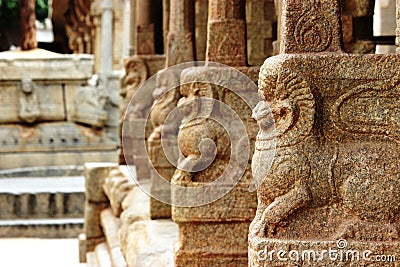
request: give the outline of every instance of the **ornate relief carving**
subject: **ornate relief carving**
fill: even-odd
[[[97,86],[88,86],[82,87],[76,91],[75,102],[75,108],[72,120],[76,122],[85,124],[90,125],[96,127],[103,128],[107,120],[107,113],[105,109],[108,99],[108,95],[101,83]]]
[[[330,22],[325,13],[316,12],[316,11],[312,9],[309,11],[304,13],[299,20],[296,26],[295,31],[295,39],[300,49],[305,52],[321,52],[326,50],[330,46],[332,39],[332,27]]]
[[[121,116],[124,116],[127,107],[131,99],[136,92],[139,87],[145,82],[148,76],[147,68],[145,64],[141,59],[137,57],[133,57],[126,60],[125,65],[125,71],[126,73],[122,80],[120,95],[121,95],[123,99],[121,107]],[[133,107],[129,114],[137,118],[142,118],[144,115],[144,111],[151,106],[153,99],[149,95],[139,104]]]
[[[33,123],[40,118],[41,114],[38,98],[37,94],[35,90],[35,86],[31,79],[26,78],[21,80],[21,93],[19,99],[19,118],[28,123]]]
[[[337,99],[333,106],[332,113],[334,123],[340,130],[357,134],[361,134],[386,135],[400,141],[399,130],[399,120],[397,115],[399,111],[398,101],[400,94],[399,80],[395,79],[391,79],[363,84],[351,90]]]
[[[264,100],[260,102],[254,110],[253,115],[260,127],[256,143],[256,149],[252,161],[253,177],[263,181],[258,191],[259,205],[256,216],[250,228],[251,234],[258,235],[273,234],[278,223],[285,219],[296,210],[304,206],[311,200],[308,180],[311,174],[309,161],[302,151],[302,143],[310,134],[313,127],[315,110],[314,109],[315,102],[310,88],[305,81],[294,72],[287,70],[275,75],[270,76],[262,69],[260,75],[260,92]],[[263,165],[264,161],[268,160],[273,148],[270,143],[276,138],[277,150],[270,173],[261,172],[257,165]],[[269,101],[271,108],[266,104],[265,100]],[[275,124],[275,131],[271,130]]]
[[[222,126],[211,118],[211,114],[216,111],[217,107],[213,101],[201,101],[200,98],[219,99],[215,86],[207,83],[194,82],[199,75],[204,74],[204,68],[189,68],[182,71],[181,88],[181,95],[183,96],[178,103],[178,107],[184,117],[181,124],[178,139],[178,144],[182,157],[178,163],[178,167],[172,179],[177,184],[186,184],[193,182],[211,182],[209,178],[218,177],[223,171],[229,157],[229,146],[230,142],[229,137]]]

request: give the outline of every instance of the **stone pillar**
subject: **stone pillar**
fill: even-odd
[[[113,0],[102,0],[101,31],[101,48],[100,53],[101,57],[100,60],[100,67],[99,71],[103,74],[111,74],[113,67]]]
[[[231,114],[222,108],[225,104],[233,109],[245,126],[247,133],[242,136],[255,141],[255,123],[251,118],[251,110],[236,93],[231,91],[229,81],[235,80],[228,75],[235,69],[214,66],[209,62],[206,66],[189,68],[184,70],[181,75],[181,93],[183,97],[179,102],[185,111],[185,116],[189,117],[182,120],[178,137],[178,144],[182,155],[177,168],[172,179],[172,198],[173,202],[181,200],[180,187],[195,189],[207,187],[213,182],[221,178],[225,170],[230,171],[229,165],[232,160],[235,166],[240,165],[233,148],[240,142],[234,139],[235,134],[227,133],[227,129],[219,122],[213,118],[216,114],[233,122],[238,122],[238,119],[230,118]],[[248,261],[247,256],[247,243],[248,227],[257,207],[255,194],[248,191],[251,178],[250,171],[249,159],[245,159],[242,179],[234,185],[222,182],[215,191],[231,186],[232,190],[221,198],[200,206],[193,205],[188,207],[184,207],[176,205],[172,207],[172,217],[179,227],[179,240],[176,244],[175,257],[175,266],[246,266]],[[215,61],[233,66],[250,76],[252,72],[258,74],[258,67],[246,67],[246,50],[245,1],[219,0],[209,0],[208,31],[206,61]],[[212,140],[216,148],[214,157],[210,156],[212,152],[202,146],[202,142],[206,142]],[[213,191],[205,193],[187,194],[186,199],[195,199],[213,195]],[[250,86],[244,86],[247,95],[257,95],[256,85]],[[212,98],[216,102],[202,103],[203,98]],[[197,171],[194,166],[203,166],[208,166]],[[210,83],[200,83],[206,77]],[[241,152],[246,152],[244,145]],[[230,175],[232,180],[234,175]],[[224,103],[219,105],[215,103]]]
[[[253,178],[261,183],[257,189],[258,201],[257,213],[250,227],[249,242],[249,266],[315,266],[316,255],[304,258],[305,251],[317,253],[319,266],[339,266],[368,265],[371,259],[345,256],[336,258],[322,255],[328,251],[337,250],[340,256],[350,252],[361,253],[370,250],[372,255],[395,255],[399,253],[399,225],[398,203],[400,180],[397,174],[399,167],[397,160],[400,150],[396,137],[392,139],[394,127],[389,123],[399,104],[399,98],[392,94],[399,86],[398,77],[400,57],[396,54],[384,55],[351,55],[341,53],[340,0],[305,1],[301,0],[282,0],[281,54],[266,60],[260,70],[259,81],[260,102],[252,112],[260,127],[252,160]],[[385,111],[379,111],[384,105]],[[387,166],[383,173],[382,166]]]
[[[207,45],[206,60],[217,62],[231,66],[246,66],[246,44],[245,1],[241,0],[234,0],[230,1],[222,0],[209,0]]]
[[[193,61],[194,57],[192,25],[190,20],[193,16],[194,0],[170,0],[170,14],[169,29],[167,41],[166,56],[166,65],[167,67],[175,65],[180,63]]]
[[[124,3],[124,37],[123,56],[124,58],[128,57],[130,55],[131,39],[132,32],[131,21],[131,13],[132,15],[131,8],[131,0],[125,0]]]
[[[130,9],[131,7],[130,14],[130,32],[129,55],[133,55],[135,54],[135,50],[136,44],[135,46],[137,36],[136,29],[136,0],[130,0]]]
[[[35,0],[19,0],[20,12],[20,26],[21,32],[20,30],[21,40],[21,50],[29,50],[37,48],[36,31],[35,20],[36,22],[35,7]]]
[[[208,0],[195,0],[195,38],[196,56],[196,60],[199,61],[204,61],[205,59],[207,39],[207,32],[208,10]]]
[[[163,6],[163,31],[164,49],[166,52],[168,44],[167,41],[169,29],[170,15],[170,0],[163,0],[162,4]]]
[[[373,20],[374,8],[375,0],[345,0],[341,2],[342,14],[342,21],[343,35],[344,49],[347,53],[364,54],[368,53],[372,54],[375,53],[375,43],[373,40]]]
[[[325,0],[319,1],[310,1],[284,0],[283,5],[282,16],[280,53],[299,53],[322,52],[338,52],[342,50],[341,34],[341,30],[339,21],[340,17],[340,10],[338,1]]]
[[[274,4],[274,0],[246,0],[246,16],[247,38],[247,48],[248,64],[258,66],[262,64],[266,58],[273,55],[273,29],[272,31],[273,24],[276,20]]]
[[[84,226],[85,227],[84,232],[85,235],[82,241],[84,248],[83,255],[90,251],[93,251],[96,246],[97,245],[104,241],[104,235],[100,223],[100,215],[101,211],[109,207],[109,202],[103,190],[104,181],[111,171],[118,169],[118,164],[104,163],[86,163],[84,167],[85,185],[86,189],[85,194],[86,201],[85,202],[84,217],[85,221]]]
[[[136,0],[136,41],[135,46],[136,44],[136,49],[135,53],[138,55],[148,55],[155,54],[154,31],[154,26],[151,21],[151,1],[145,0]]]
[[[170,146],[176,147],[177,142],[176,138],[178,130],[179,124],[165,127],[164,123],[171,111],[175,108],[180,97],[179,86],[175,87],[179,82],[179,73],[172,74],[167,71],[162,70],[157,73],[157,88],[153,91],[154,103],[150,116],[151,122],[154,128],[148,140],[148,144],[151,168],[151,192],[153,196],[158,196],[158,198],[169,199],[171,194],[169,185],[163,184],[163,179],[170,181],[174,173],[175,169],[174,165],[169,161],[164,153],[164,148],[162,144],[169,143]],[[186,62],[190,62],[194,60],[192,25],[189,19],[193,17],[194,5],[194,0],[170,0],[169,28],[167,40],[166,61],[166,67]],[[170,204],[161,202],[154,198],[150,199],[150,214],[153,219],[171,217],[171,208]],[[169,128],[161,140],[161,132],[164,127]]]

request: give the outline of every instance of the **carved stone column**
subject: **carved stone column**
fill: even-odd
[[[195,0],[195,38],[196,56],[196,60],[199,61],[204,61],[205,59],[207,39],[207,32],[208,10],[208,0]]]
[[[35,19],[36,21],[35,8],[35,0],[20,0],[19,3],[20,10],[21,44],[21,50],[29,50],[37,48],[36,32]]]
[[[151,21],[151,1],[145,0],[136,0],[136,41],[135,43],[136,47],[136,51],[135,51],[137,55],[148,55],[155,54],[154,31],[154,26]]]
[[[175,203],[185,197],[180,188],[189,188],[194,191],[208,186],[213,182],[223,177],[225,171],[230,172],[230,164],[239,165],[238,160],[234,155],[234,146],[240,146],[240,142],[234,139],[235,134],[227,133],[227,128],[212,116],[219,116],[235,123],[242,121],[248,133],[242,136],[255,141],[256,129],[255,121],[251,117],[251,110],[228,84],[233,80],[228,74],[235,69],[220,66],[216,67],[210,62],[203,67],[195,67],[186,69],[182,72],[180,89],[182,96],[179,106],[184,114],[178,137],[178,144],[182,154],[179,163],[172,180],[172,198]],[[249,159],[245,159],[242,179],[237,184],[221,183],[216,191],[231,186],[232,190],[221,198],[200,206],[193,205],[188,207],[172,206],[172,217],[179,227],[179,240],[176,245],[175,258],[175,266],[246,266],[248,261],[247,256],[247,241],[248,227],[256,209],[256,195],[248,191],[251,178],[250,171]],[[258,71],[257,67],[246,67],[246,52],[245,1],[219,0],[209,0],[207,51],[206,56],[206,61],[214,61],[234,66],[254,79]],[[197,193],[185,195],[187,199],[199,199],[213,196],[213,190],[209,192]],[[258,95],[254,84],[253,90],[250,85],[244,90],[247,95]],[[230,113],[223,109],[225,105],[234,110],[240,119],[231,117]],[[205,144],[211,140],[215,146],[215,150]],[[203,98],[215,100],[208,102],[202,102]],[[210,83],[201,82],[205,76]],[[246,149],[243,145],[240,150],[245,154]],[[234,127],[237,132],[239,127]]]
[[[246,66],[246,44],[245,1],[241,0],[234,0],[230,1],[222,0],[209,0],[208,29],[206,60],[213,61],[232,66]]]
[[[261,183],[258,189],[258,206],[257,213],[250,227],[249,242],[249,266],[315,266],[316,262],[322,266],[349,266],[370,264],[371,256],[351,257],[349,253],[363,254],[367,250],[371,255],[396,255],[400,252],[399,247],[400,235],[398,230],[400,218],[397,212],[400,208],[398,200],[400,193],[399,165],[397,158],[400,153],[397,133],[399,127],[390,121],[399,103],[398,93],[400,86],[398,75],[400,58],[397,54],[385,55],[359,55],[342,53],[339,0],[304,1],[300,0],[282,0],[281,54],[266,60],[260,71],[259,82],[260,101],[253,113],[260,127],[252,162],[253,177]],[[275,153],[271,168],[267,168],[268,160]],[[276,143],[276,149],[271,148],[272,143]],[[271,131],[273,125],[276,131]]]
[[[170,13],[169,30],[167,39],[166,58],[167,63],[166,64],[167,67],[175,65],[180,63],[193,61],[194,57],[193,43],[192,24],[190,18],[194,17],[193,16],[194,4],[193,0],[170,0]]]
[[[164,124],[170,112],[175,108],[180,97],[179,86],[173,87],[179,84],[179,73],[171,74],[166,70],[162,70],[157,73],[157,88],[153,91],[154,102],[150,117],[151,123],[155,127],[148,140],[148,144],[151,168],[151,192],[153,196],[158,196],[158,199],[170,199],[170,186],[165,184],[161,179],[170,181],[174,173],[175,169],[174,162],[169,161],[164,152],[163,144],[173,147],[177,145],[177,135],[179,124],[167,126]],[[167,67],[186,62],[190,62],[194,60],[193,37],[190,19],[193,15],[194,5],[194,0],[170,0],[169,29],[167,39],[166,62],[166,69]],[[153,219],[171,217],[171,208],[170,204],[161,202],[154,198],[150,198],[150,214]],[[165,131],[161,139],[161,133],[163,128],[170,128]]]
[[[113,22],[113,0],[102,0],[102,4],[101,9],[102,7],[101,24],[101,50],[100,69],[100,73],[105,74],[111,74],[113,67]]]

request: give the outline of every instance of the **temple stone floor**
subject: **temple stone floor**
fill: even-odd
[[[26,267],[30,266],[37,267],[35,266],[46,267],[83,267],[87,264],[79,264],[78,241],[77,239],[35,239],[17,238],[15,239],[0,239],[0,266],[9,267]]]

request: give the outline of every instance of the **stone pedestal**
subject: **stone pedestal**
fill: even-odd
[[[246,66],[246,55],[245,14],[245,1],[239,0],[226,1],[224,0],[215,0],[213,1],[209,1],[208,22],[208,28],[206,60],[208,61],[212,61],[232,66]]]
[[[388,258],[397,253],[400,236],[398,232],[399,218],[397,212],[400,181],[398,177],[399,165],[395,159],[400,152],[396,133],[398,127],[392,124],[398,100],[397,96],[400,86],[397,76],[400,58],[396,55],[353,55],[340,53],[340,46],[329,47],[340,42],[339,18],[338,13],[339,1],[324,1],[311,7],[302,1],[284,0],[283,4],[285,17],[282,22],[282,29],[289,29],[300,22],[296,15],[291,15],[294,10],[303,16],[315,18],[316,29],[326,29],[318,34],[325,39],[313,43],[307,42],[308,54],[298,42],[308,36],[296,31],[294,37],[291,30],[282,31],[283,54],[266,60],[260,71],[259,89],[262,99],[253,112],[260,127],[252,163],[253,177],[262,182],[258,189],[258,206],[257,213],[250,227],[249,242],[249,266],[315,266],[316,261],[325,266],[336,265],[349,266],[370,264],[376,254]],[[276,153],[270,170],[264,167],[272,153]],[[275,122],[275,133],[271,134],[271,119]],[[273,141],[276,145],[276,151],[270,148]],[[337,53],[321,53],[331,49]],[[270,107],[272,114],[265,116]],[[324,47],[324,40],[329,40]]]

